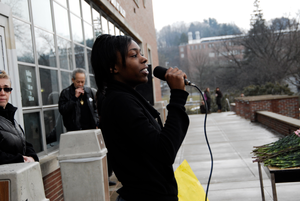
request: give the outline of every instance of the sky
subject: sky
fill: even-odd
[[[154,21],[156,30],[159,31],[165,26],[178,22],[184,22],[188,23],[196,21],[203,22],[204,19],[215,18],[218,23],[233,23],[243,30],[250,30],[250,20],[254,10],[255,10],[254,4],[254,0],[152,0],[153,4]],[[274,18],[289,17],[296,17],[296,13],[300,13],[300,0],[260,0],[260,8],[262,11],[264,19],[267,21]]]

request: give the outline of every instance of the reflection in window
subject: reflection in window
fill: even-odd
[[[72,73],[68,72],[61,71],[61,75],[62,79],[61,78],[62,84],[62,89],[64,89],[70,86],[71,84],[71,74]]]
[[[71,70],[73,65],[72,59],[72,55],[71,42],[66,40],[59,37],[57,37],[58,55],[60,64],[60,68]]]
[[[108,23],[109,29],[109,34],[114,35],[115,35],[114,29],[114,25],[110,22]]]
[[[80,3],[79,1],[81,0],[70,0],[69,3],[69,7],[71,11],[72,12],[81,17],[80,12]]]
[[[13,18],[14,29],[16,46],[17,56],[18,61],[26,62],[30,63],[34,63],[34,59],[32,41],[31,28],[29,24],[26,24],[18,20]]]
[[[106,18],[105,19],[102,15],[101,17],[102,25],[102,30],[103,34],[108,34],[108,24]]]
[[[88,63],[89,73],[92,74],[93,72],[91,62],[91,50],[90,49],[86,49],[87,51],[87,57]]]
[[[84,28],[85,34],[86,46],[93,48],[92,47],[94,42],[93,33],[92,26],[88,24],[85,22],[84,23]]]
[[[82,46],[76,45],[74,47],[75,60],[76,64],[76,68],[84,68],[85,70],[85,63],[84,52],[84,48]]]
[[[52,25],[52,21],[50,4],[49,0],[31,0],[34,23],[34,24],[44,28],[50,31],[53,31]]]
[[[24,121],[24,127],[26,139],[29,142],[33,145],[34,149],[36,152],[40,152],[43,151],[41,131],[40,117],[39,112],[35,112],[33,113],[28,113],[23,115]]]
[[[90,84],[91,88],[93,88],[97,89],[96,81],[95,80],[94,76],[90,76]]]
[[[67,7],[67,5],[66,0],[54,0],[59,3],[65,7]]]
[[[41,88],[42,100],[42,104],[45,105],[54,104],[58,104],[59,91],[58,82],[58,78],[57,71],[55,70],[51,70],[40,68],[39,67],[40,76]]]
[[[35,28],[36,52],[37,50],[38,64],[40,65],[56,67],[56,57],[54,44],[54,40],[53,35],[47,32],[37,28]]]
[[[82,9],[83,19],[89,23],[90,24],[92,24],[91,19],[91,14],[90,5],[86,2],[84,0],[80,2],[82,2]]]
[[[63,132],[63,128],[62,117],[58,110],[56,109],[57,110],[44,111],[44,120],[46,136],[46,140],[47,148],[49,148],[59,144],[60,138],[60,136]]]
[[[76,42],[83,44],[82,26],[81,19],[72,14],[71,15],[71,23],[72,31],[73,41]]]
[[[68,39],[70,39],[69,23],[67,10],[62,7],[56,3],[54,1],[53,6],[54,4],[54,10],[55,22],[56,30],[57,34],[62,36]]]
[[[6,4],[10,6],[12,10],[12,14],[15,16],[27,21],[29,21],[29,13],[28,4],[28,0],[18,0],[18,2],[17,2],[10,0],[1,0],[1,4],[2,3]]]
[[[101,20],[99,13],[94,9],[92,9],[93,19],[93,23],[94,27],[95,37],[96,37],[102,34],[101,23],[100,18]]]
[[[30,106],[37,106],[38,104],[37,86],[36,81],[36,77],[35,68],[33,67],[23,65],[19,64],[19,71],[20,85],[21,89],[22,105],[23,107]]]

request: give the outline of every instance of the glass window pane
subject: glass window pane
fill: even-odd
[[[115,26],[115,31],[116,35],[120,35],[120,30],[116,27]]]
[[[54,104],[58,104],[59,91],[58,82],[58,77],[57,72],[56,70],[52,70],[40,68],[39,70],[40,74],[41,89],[42,99],[42,104],[45,105]]]
[[[64,89],[71,85],[71,74],[72,73],[68,72],[61,71],[61,75],[62,79],[61,78],[62,84],[62,89]]]
[[[88,24],[85,22],[84,23],[84,28],[85,34],[86,46],[93,48],[92,47],[94,42],[93,33],[92,26]]]
[[[23,107],[30,106],[38,106],[38,97],[37,90],[36,77],[35,68],[33,67],[23,65],[19,64],[19,71],[20,85],[21,89],[22,105]]]
[[[94,76],[90,76],[90,87],[96,89],[97,89],[96,81],[95,80]]]
[[[114,25],[110,22],[108,23],[109,27],[109,34],[114,35],[115,35],[114,30]]]
[[[72,12],[81,17],[80,12],[80,4],[79,0],[71,0],[69,1],[69,5],[71,12]]]
[[[51,34],[47,32],[37,28],[35,28],[36,46],[37,55],[38,59],[38,64],[40,65],[56,67],[56,56],[55,51],[53,34]]]
[[[108,24],[106,18],[105,19],[102,15],[101,17],[102,25],[102,33],[104,34],[108,34]]]
[[[89,73],[92,74],[93,74],[93,72],[91,62],[91,50],[89,49],[87,49],[87,57],[88,61]]]
[[[28,0],[19,0],[16,2],[17,1],[7,0],[1,0],[1,4],[2,3],[6,4],[10,6],[12,10],[12,14],[24,20],[30,21],[29,18]]]
[[[73,65],[72,55],[71,42],[66,40],[59,37],[57,37],[58,53],[60,65],[60,68],[71,70]]]
[[[39,112],[34,112],[36,113],[27,113],[23,115],[24,121],[24,128],[26,139],[29,142],[33,145],[34,149],[37,153],[43,151],[41,130],[40,117]]]
[[[62,7],[56,3],[54,1],[54,10],[55,20],[56,32],[57,34],[62,36],[68,39],[70,39],[69,23],[67,10]]]
[[[53,30],[52,25],[52,21],[50,4],[49,0],[31,0],[32,5],[32,9],[34,22],[35,25],[42,27],[52,32]]]
[[[44,113],[44,120],[46,136],[46,140],[47,148],[49,148],[59,144],[60,138],[60,136],[63,132],[63,126],[62,117],[59,112],[57,108],[56,110],[52,110],[46,111]]]
[[[71,23],[72,31],[73,41],[76,42],[83,44],[83,40],[82,27],[81,19],[72,14],[71,15]]]
[[[54,0],[59,3],[65,7],[67,7],[67,5],[66,0]]]
[[[93,19],[93,24],[94,28],[95,36],[96,37],[102,34],[101,24],[101,20],[100,15],[95,9],[92,9]]]
[[[91,19],[91,14],[90,5],[86,2],[83,0],[82,3],[82,9],[83,19],[89,23],[92,24]]]
[[[17,56],[18,61],[26,62],[31,63],[35,63],[34,58],[32,42],[31,26],[18,20],[13,18],[14,29],[16,46]]]
[[[77,45],[76,44],[74,48],[75,60],[76,64],[76,68],[84,68],[85,70],[85,63],[84,52],[84,48],[81,46]]]

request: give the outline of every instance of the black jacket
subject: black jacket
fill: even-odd
[[[158,112],[136,91],[130,87],[120,82],[114,82],[109,85],[106,91],[106,96],[102,102],[100,114],[101,118],[100,125],[110,157],[114,172],[123,186],[118,192],[125,200],[133,201],[137,200],[152,201],[178,201],[178,196],[177,184],[174,176],[173,165],[177,153],[183,141],[187,131],[189,123],[189,119],[184,107],[188,94],[185,90],[171,90],[171,96],[170,103],[167,107],[168,111],[168,116],[164,127],[162,126]]]
[[[59,111],[60,113],[63,117],[63,121],[65,128],[66,126],[67,131],[70,131],[81,130],[80,120],[81,116],[80,103],[80,99],[75,97],[75,89],[74,84],[72,84],[61,92],[59,99]],[[98,123],[98,117],[95,102],[94,96],[90,87],[84,87],[85,95],[83,96],[84,98],[83,102],[88,103],[88,107],[90,112],[91,118],[95,126],[89,129],[95,129]]]
[[[32,157],[35,161],[39,161],[39,160],[33,148],[32,144],[31,144],[25,140],[24,132],[20,125],[14,120],[14,116],[17,108],[8,103],[4,109],[0,106],[0,165],[3,164],[17,163],[24,162],[23,155]]]
[[[223,96],[221,91],[216,91],[217,96],[216,97],[216,104],[221,104],[221,100]]]

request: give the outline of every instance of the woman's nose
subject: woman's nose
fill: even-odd
[[[145,56],[142,56],[142,63],[146,63],[148,60]]]

